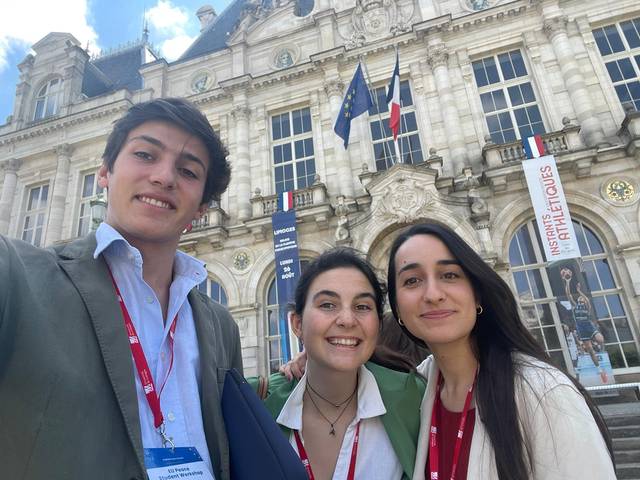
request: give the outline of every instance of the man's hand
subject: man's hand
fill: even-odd
[[[302,377],[305,371],[307,356],[306,352],[302,350],[302,352],[295,354],[293,358],[288,363],[284,364],[279,368],[279,372],[286,376],[289,381],[293,380],[294,378],[299,379]]]

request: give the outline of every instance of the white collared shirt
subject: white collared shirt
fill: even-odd
[[[155,385],[158,391],[166,377],[166,383],[160,397],[160,402],[165,421],[167,435],[172,438],[176,446],[195,446],[211,472],[212,467],[203,426],[199,389],[200,372],[199,351],[193,315],[187,296],[190,290],[206,279],[206,270],[203,263],[177,250],[174,262],[174,275],[170,290],[166,326],[163,319],[161,306],[154,291],[144,280],[142,274],[143,259],[139,250],[132,246],[110,225],[102,223],[96,232],[97,247],[94,253],[94,259],[103,254],[121,293],[143,348]],[[143,448],[162,448],[162,439],[154,426],[154,420],[135,366],[131,373],[135,378]],[[167,379],[167,373],[170,363],[170,351],[168,339],[169,328],[177,313],[178,317],[174,340],[174,353],[173,366]]]
[[[358,404],[355,418],[348,426],[341,446],[332,480],[343,480],[347,478],[356,426],[360,420],[359,440],[356,463],[355,478],[365,480],[393,480],[400,479],[403,474],[403,470],[382,423],[380,416],[386,413],[386,409],[384,405],[374,376],[367,368],[361,365],[359,373],[359,383],[357,395]],[[303,396],[306,388],[307,378],[306,372],[290,395],[276,420],[280,424],[291,429],[290,443],[298,454],[298,452],[293,431],[299,431],[304,444],[302,428]]]

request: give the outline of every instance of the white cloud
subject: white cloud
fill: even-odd
[[[97,34],[93,28],[87,21],[88,0],[66,0],[62,2],[53,2],[49,0],[20,0],[16,1],[3,1],[2,10],[0,17],[0,71],[7,67],[7,58],[10,51],[16,48],[25,48],[35,43],[49,33],[54,31],[72,33],[85,47],[88,41],[92,53],[97,53]]]
[[[150,24],[159,31],[164,33],[179,34],[183,33],[190,17],[184,8],[172,5],[170,0],[159,0],[158,3],[147,12],[147,18]]]
[[[161,49],[162,53],[167,60],[172,61],[176,59],[185,52],[188,47],[192,44],[196,37],[191,37],[185,34],[182,34],[166,40],[161,44]]]
[[[190,36],[187,32],[191,15],[186,9],[179,6],[173,5],[170,0],[159,0],[157,4],[148,11],[146,17],[151,27],[156,31],[152,33],[152,37],[159,41],[161,53],[167,60],[172,61],[178,58],[190,45],[195,40],[196,36]]]

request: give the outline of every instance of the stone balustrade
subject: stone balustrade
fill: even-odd
[[[293,191],[293,207],[297,209],[302,209],[316,205],[321,205],[328,202],[328,198],[325,184],[320,183],[316,183],[307,188]],[[278,195],[272,195],[263,197],[258,189],[251,200],[253,216],[255,218],[273,214],[277,211],[278,205]]]
[[[564,128],[559,131],[546,133],[541,135],[546,154],[556,155],[576,150],[584,147],[579,135],[580,127],[570,123],[569,119],[565,117],[563,120]],[[487,136],[485,145],[482,150],[483,162],[489,169],[499,167],[503,165],[524,160],[526,157],[521,140],[505,144],[496,144],[492,142],[489,136]]]
[[[198,219],[192,222],[192,232],[194,232],[210,228],[220,227],[224,227],[228,218],[228,216],[224,210],[220,207],[218,203],[214,201],[210,205],[209,209]]]

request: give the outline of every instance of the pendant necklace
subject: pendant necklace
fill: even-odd
[[[337,407],[344,405],[344,406],[338,416],[332,421],[328,418],[324,414],[320,409],[313,398],[313,397],[306,389],[305,392],[318,412],[327,423],[329,423],[330,427],[329,435],[336,436],[335,425],[342,416],[350,404],[352,400],[355,396],[357,391],[357,384],[356,387],[351,395],[343,402],[337,405],[331,402],[327,402]],[[326,401],[328,401],[321,396],[317,395],[321,398]],[[317,394],[313,388],[310,389]]]

